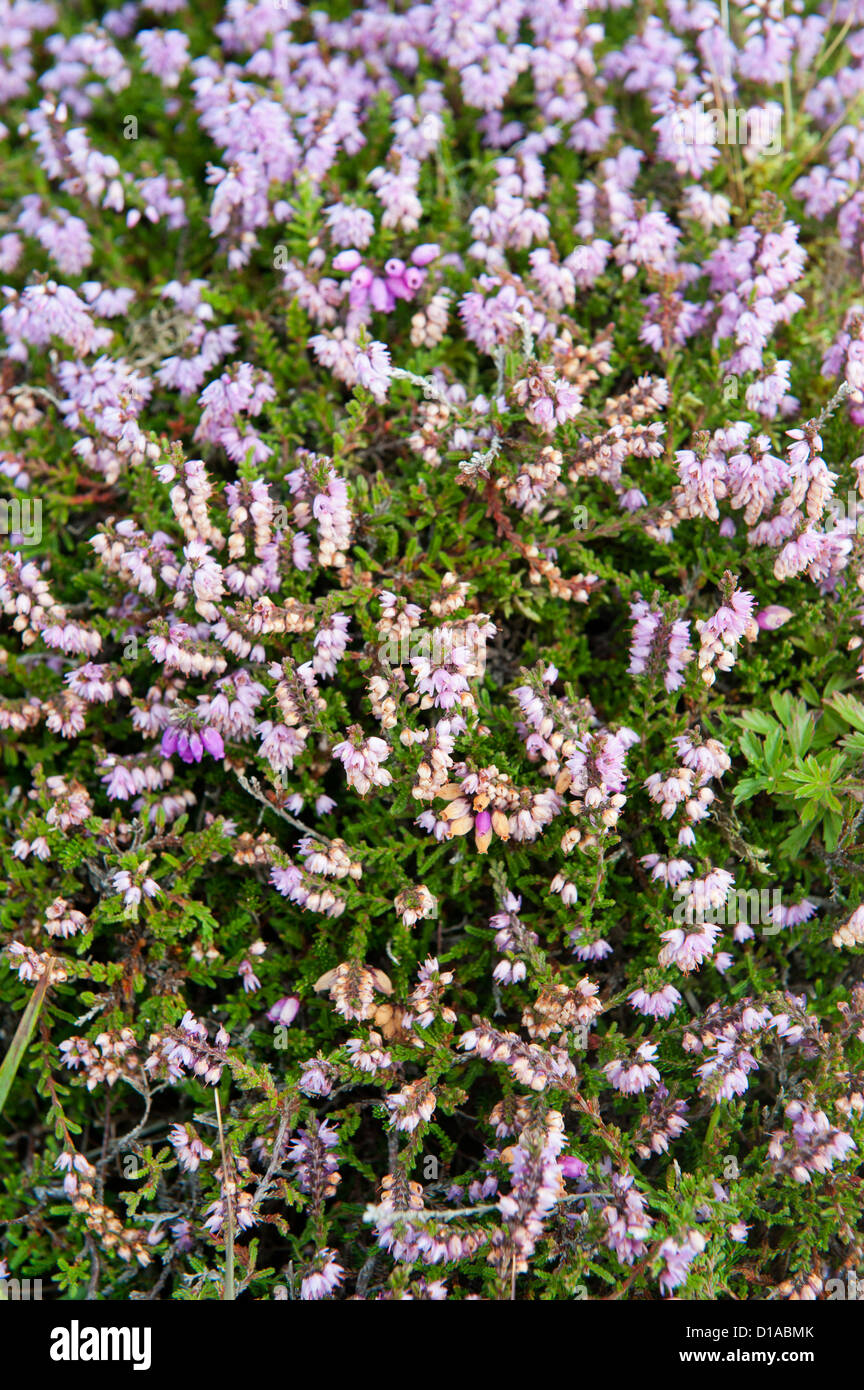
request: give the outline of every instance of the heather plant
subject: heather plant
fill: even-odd
[[[38,1277],[63,1299],[821,1299],[864,1266],[860,1166],[864,1127],[864,662],[864,452],[864,4],[859,0],[639,5],[536,0],[301,5],[294,0],[101,4],[0,0],[0,718],[3,758],[0,852],[0,1279]]]

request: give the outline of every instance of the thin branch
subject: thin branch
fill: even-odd
[[[304,834],[319,842],[329,846],[331,842],[329,838],[318,832],[311,829],[283,809],[275,805],[266,795],[257,778],[252,777],[248,778],[239,770],[233,769],[238,781],[245,791],[270,811]]]
[[[234,1249],[233,1164],[229,1173],[228,1159],[225,1143],[220,1099],[218,1090],[214,1090],[214,1095],[222,1163],[226,1212],[225,1255],[225,1271],[223,1297],[224,1301],[235,1301],[234,1263]]]

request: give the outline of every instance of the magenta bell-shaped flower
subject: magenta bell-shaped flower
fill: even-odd
[[[369,290],[374,277],[372,271],[368,266],[360,265],[350,276],[349,300],[350,306],[355,309],[361,309],[365,304],[369,296]]]
[[[203,744],[200,736],[195,732],[188,734],[184,731],[179,731],[177,742],[177,751],[181,759],[188,764],[201,761],[203,754]]]
[[[440,256],[440,248],[438,244],[434,243],[424,243],[416,247],[411,255],[411,260],[414,266],[422,268],[429,264]]]
[[[177,751],[179,734],[176,728],[169,726],[163,732],[161,743],[161,751],[163,756],[169,757]]]
[[[564,1177],[571,1180],[584,1178],[587,1174],[587,1166],[584,1161],[573,1156],[564,1156],[558,1159],[558,1165]]]
[[[388,289],[394,300],[411,300],[412,294],[407,285],[405,275],[398,277],[388,277],[386,282]]]
[[[284,1026],[289,1026],[294,1020],[300,1008],[300,1001],[297,997],[289,996],[279,1000],[267,1011],[267,1019],[273,1023]]]
[[[423,271],[410,266],[405,272],[402,279],[409,296],[413,297],[421,287],[426,277]]]
[[[333,267],[337,272],[344,273],[349,273],[353,272],[362,265],[362,258],[359,252],[354,249],[347,249],[337,254],[333,261]]]
[[[206,726],[201,733],[201,741],[205,750],[213,757],[219,759],[223,758],[225,753],[223,740],[218,730],[210,726]]]
[[[761,630],[772,631],[780,628],[794,616],[792,611],[782,605],[770,605],[756,614],[756,623]]]
[[[375,311],[389,313],[393,309],[395,302],[394,297],[386,282],[377,275],[372,281],[369,294],[370,303]]]

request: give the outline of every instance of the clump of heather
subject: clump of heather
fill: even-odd
[[[161,0],[105,7],[94,22],[52,0],[0,0],[0,890],[0,1277],[42,1277],[61,1298],[433,1299],[820,1298],[841,1271],[864,1268],[859,1170],[864,1139],[864,548],[857,520],[864,503],[864,9],[841,3],[622,6],[614,0],[426,0],[410,6]]]

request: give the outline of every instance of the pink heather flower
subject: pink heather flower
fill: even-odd
[[[331,677],[335,675],[338,663],[348,646],[348,631],[351,620],[343,614],[335,613],[317,632],[314,639],[315,653],[312,663],[313,670],[318,676]]]
[[[267,1012],[268,1020],[278,1025],[285,1026],[291,1026],[300,1008],[300,1002],[298,998],[293,996],[288,996],[277,1001]]]
[[[177,736],[177,752],[182,761],[189,763],[201,761],[203,754],[203,743],[200,735],[194,731],[188,733],[183,730],[179,730]]]
[[[607,1226],[606,1243],[621,1263],[631,1266],[646,1253],[645,1241],[650,1234],[653,1221],[648,1212],[644,1198],[635,1187],[633,1177],[614,1174],[611,1183],[614,1201],[603,1208],[602,1214]]]
[[[333,747],[333,755],[343,763],[349,785],[353,787],[364,797],[375,786],[386,787],[392,783],[392,775],[379,764],[388,758],[391,750],[385,742],[376,736],[364,739],[360,727],[355,725],[348,730],[348,737]]]
[[[582,1160],[574,1156],[566,1155],[558,1158],[558,1165],[565,1179],[572,1180],[580,1180],[586,1178],[588,1173],[587,1164]]]
[[[679,1246],[676,1241],[670,1238],[663,1241],[658,1251],[658,1258],[663,1258],[664,1266],[659,1281],[661,1292],[665,1294],[672,1292],[686,1281],[691,1262],[705,1249],[706,1241],[699,1231],[691,1230],[688,1234],[686,1242]]]
[[[719,1039],[714,1052],[697,1070],[701,1080],[700,1088],[703,1094],[711,1096],[715,1104],[744,1093],[749,1088],[748,1073],[757,1068],[757,1061],[750,1051],[727,1039]]]
[[[320,1300],[328,1297],[341,1285],[345,1269],[336,1261],[334,1252],[324,1248],[319,1253],[317,1258],[321,1267],[303,1277],[300,1294],[301,1300]]]
[[[243,983],[244,991],[248,993],[255,992],[261,987],[260,980],[255,974],[251,961],[244,959],[238,965],[238,973]]]
[[[792,611],[780,605],[770,605],[756,614],[756,621],[761,630],[773,631],[781,627],[793,617]]]
[[[658,991],[649,993],[640,987],[628,996],[630,1004],[636,1011],[644,1016],[656,1018],[669,1018],[681,1000],[681,995],[672,985],[665,985]]]
[[[179,1165],[183,1171],[192,1172],[196,1171],[202,1161],[207,1162],[213,1157],[213,1151],[199,1137],[191,1125],[177,1123],[172,1126],[167,1136],[177,1155]]]
[[[689,623],[683,620],[666,621],[660,610],[639,599],[630,605],[631,616],[635,619],[628,671],[636,675],[647,674],[653,676],[663,674],[665,690],[671,693],[680,688],[684,681],[684,667],[692,658],[693,652],[689,644]]]
[[[601,938],[589,942],[585,940],[581,933],[574,933],[570,938],[574,955],[582,962],[604,959],[613,953],[613,948],[609,942]]]
[[[359,252],[355,249],[346,249],[335,256],[333,260],[333,267],[337,272],[350,274],[357,270],[362,264],[362,258]]]
[[[220,759],[224,757],[225,753],[224,745],[221,734],[213,727],[207,726],[202,729],[200,737],[204,750],[216,759]]]
[[[324,216],[331,236],[334,242],[342,247],[365,249],[375,232],[375,223],[372,214],[365,209],[344,203],[336,203],[324,208]]]
[[[381,402],[387,397],[391,367],[389,350],[382,342],[370,341],[365,349],[358,349],[355,354],[353,365],[358,384],[368,389],[377,401]]]
[[[623,1094],[637,1094],[660,1081],[660,1073],[652,1063],[657,1051],[656,1046],[646,1041],[636,1049],[635,1060],[631,1062],[618,1058],[605,1065],[603,1069],[612,1085]]]
[[[135,41],[141,51],[144,70],[159,78],[168,89],[178,86],[182,72],[188,62],[188,50],[189,40],[187,35],[177,30],[156,30],[140,30]]]
[[[711,956],[719,933],[719,926],[709,922],[703,922],[695,927],[689,927],[685,930],[679,927],[674,928],[661,934],[661,940],[665,943],[658,956],[658,961],[661,966],[675,964],[685,975],[698,969],[702,962]]]

